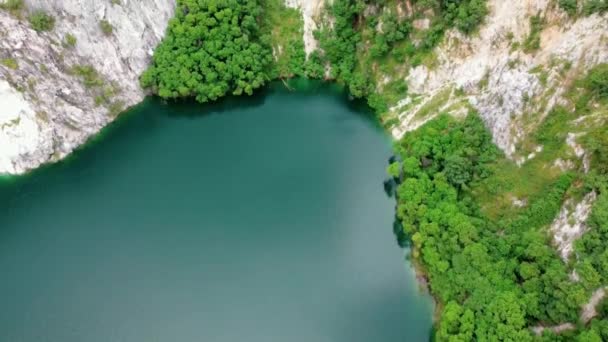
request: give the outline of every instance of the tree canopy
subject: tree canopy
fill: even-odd
[[[153,65],[140,77],[143,88],[149,88],[163,98],[194,97],[200,102],[215,100],[229,93],[236,95],[246,94],[251,95],[254,89],[259,88],[269,80],[268,71],[272,58],[267,37],[261,35],[257,19],[262,13],[262,8],[257,0],[178,0],[174,19],[170,21],[166,37],[154,52]]]
[[[560,209],[565,194],[574,180],[573,175],[566,173],[535,198],[530,198],[530,205],[516,216],[494,221],[484,216],[470,194],[469,188],[491,175],[489,164],[502,157],[480,119],[473,113],[465,119],[459,120],[443,115],[404,137],[395,147],[401,161],[390,167],[391,175],[399,174],[402,181],[397,190],[398,203],[397,213],[405,233],[411,236],[414,248],[413,255],[428,275],[431,291],[445,307],[441,315],[436,336],[438,340],[461,341],[531,341],[533,337],[529,327],[534,323],[558,323],[577,320],[579,307],[588,298],[583,284],[570,282],[568,270],[541,229],[550,224]]]

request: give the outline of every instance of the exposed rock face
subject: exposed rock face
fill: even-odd
[[[5,11],[0,11],[0,59],[13,58],[19,65],[15,71],[0,62],[0,173],[21,173],[45,162],[61,159],[111,121],[118,110],[136,104],[144,97],[137,79],[149,61],[153,49],[163,36],[168,21],[173,15],[176,0],[121,0],[115,4],[110,0],[25,0],[28,10],[42,9],[56,18],[55,30],[39,33],[32,30],[25,19],[17,19]],[[415,100],[407,98],[391,110],[398,114],[400,123],[393,129],[393,135],[398,138],[408,131],[416,128],[444,109],[457,116],[467,110],[462,104],[464,99],[477,109],[492,132],[495,141],[511,158],[526,159],[516,155],[515,145],[527,133],[524,121],[539,122],[543,115],[558,102],[568,84],[563,78],[554,77],[566,63],[575,77],[598,63],[608,61],[608,15],[570,19],[554,5],[553,0],[526,0],[518,1],[488,0],[490,13],[478,34],[468,37],[454,31],[449,32],[444,42],[436,50],[436,63],[431,67],[421,66],[408,70],[404,75]],[[308,54],[318,47],[313,35],[326,0],[285,0],[288,6],[299,8],[303,13],[305,49]],[[539,12],[545,17],[539,50],[525,52],[513,45],[524,41],[530,32],[529,18]],[[102,85],[84,86],[83,77],[75,74],[73,67],[89,65],[98,72]],[[418,115],[425,105],[446,96],[445,105],[422,116]],[[113,25],[113,32],[106,36],[99,27],[102,19]],[[64,46],[63,42],[68,32],[78,40],[74,47]],[[544,81],[533,69],[543,68],[546,73]],[[406,16],[411,11],[410,3],[406,2],[407,12],[400,7]],[[418,19],[418,27],[425,28],[425,19]],[[530,113],[540,113],[541,117],[529,119]],[[393,80],[401,75],[390,75]]]
[[[606,294],[606,288],[600,288],[593,292],[591,297],[587,303],[583,307],[581,314],[581,322],[588,323],[592,319],[598,315],[597,308],[601,301],[605,298]]]
[[[422,65],[410,70],[407,76],[410,92],[419,96],[423,101],[434,96],[444,88],[451,87],[463,90],[472,106],[477,109],[491,131],[495,142],[509,157],[514,157],[515,144],[526,134],[523,119],[528,113],[541,112],[545,114],[559,99],[569,84],[552,75],[561,71],[566,63],[574,76],[580,76],[583,72],[597,64],[608,61],[608,14],[601,17],[597,15],[571,20],[555,6],[552,0],[526,0],[518,1],[488,0],[490,12],[478,35],[467,37],[455,31],[449,32],[445,42],[436,49],[437,63],[431,68]],[[525,52],[514,44],[524,42],[530,31],[529,18],[539,13],[545,17],[539,50]],[[401,124],[393,130],[393,135],[398,138],[407,131],[417,128],[421,123],[411,119],[416,115],[415,108],[397,108]],[[542,69],[549,77],[543,82],[538,72],[534,72],[535,67]],[[429,117],[418,120],[424,122]],[[538,117],[535,122],[542,121]]]
[[[318,47],[318,43],[312,34],[318,27],[315,18],[319,16],[324,6],[325,0],[285,0],[286,6],[294,8],[298,8],[302,13],[304,25],[304,42],[306,55],[308,55]]]
[[[55,28],[50,32],[37,32],[32,29],[26,19],[19,19],[4,11],[0,11],[0,60],[10,58],[17,62],[16,70],[0,63],[0,173],[18,174],[34,168],[45,162],[59,160],[68,154],[111,121],[119,111],[140,102],[144,95],[139,86],[138,78],[149,62],[153,50],[163,36],[169,19],[173,16],[175,0],[121,0],[114,4],[109,0],[26,0],[27,11],[42,10],[55,17]],[[103,19],[112,26],[112,33],[103,33],[100,24]],[[65,43],[67,33],[76,37],[76,44],[72,47]],[[75,69],[79,66],[88,68]]]
[[[597,196],[595,192],[591,192],[584,197],[581,202],[575,205],[571,200],[567,200],[560,211],[559,215],[552,224],[550,229],[554,237],[555,242],[562,258],[567,261],[574,248],[574,242],[586,232],[587,228],[585,223],[591,212],[593,204]]]

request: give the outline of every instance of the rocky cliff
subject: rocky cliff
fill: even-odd
[[[138,78],[149,62],[153,49],[162,38],[168,21],[173,15],[175,0],[25,0],[24,7],[16,11],[0,10],[0,90],[0,173],[18,174],[34,168],[46,162],[59,160],[67,155],[106,125],[122,110],[141,101],[144,95],[139,86]],[[33,29],[27,18],[37,11],[43,11],[55,19],[53,30],[38,32]]]
[[[0,10],[0,61],[9,59],[16,63],[0,63],[0,101],[3,109],[0,113],[0,173],[21,173],[48,161],[61,159],[108,123],[121,110],[140,101],[143,96],[137,79],[148,63],[153,49],[162,37],[168,21],[173,13],[175,0],[154,0],[143,2],[131,0],[73,0],[59,1],[25,0],[26,7],[19,15]],[[608,17],[596,15],[571,19],[550,0],[524,0],[513,2],[488,0],[490,12],[478,33],[468,37],[453,29],[435,50],[435,59],[431,65],[420,65],[397,74],[386,75],[385,79],[406,79],[409,86],[409,95],[390,110],[399,122],[391,131],[398,138],[444,110],[458,116],[469,104],[477,109],[492,132],[496,143],[513,159],[523,162],[535,151],[517,151],[516,146],[545,114],[557,103],[570,81],[596,64],[608,61]],[[318,46],[312,33],[318,26],[325,0],[286,0],[287,6],[299,8],[303,14],[305,50],[308,54]],[[36,32],[26,20],[28,14],[41,9],[56,18],[55,28],[48,32]],[[530,18],[540,14],[544,20],[539,32],[540,46],[534,51],[526,51],[520,46],[531,34]],[[404,1],[402,15],[412,15],[410,1]],[[424,15],[414,22],[418,30],[425,30],[425,19]],[[73,35],[75,45],[66,44],[67,35]],[[105,32],[102,23],[110,25],[111,32]],[[429,111],[430,104],[439,105]]]

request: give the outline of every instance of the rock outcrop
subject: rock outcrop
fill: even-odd
[[[63,158],[114,119],[119,112],[141,101],[145,95],[139,86],[138,77],[148,64],[154,48],[162,38],[169,20],[173,15],[176,0],[25,0],[25,8],[19,13],[0,12],[0,62],[0,98],[0,173],[19,174],[37,167],[41,164]],[[26,20],[28,13],[41,10],[55,18],[54,29],[48,32],[36,32]]]
[[[459,89],[473,107],[477,109],[491,131],[495,142],[509,157],[517,158],[515,145],[527,134],[525,121],[531,113],[545,115],[559,100],[569,85],[566,79],[556,76],[567,68],[576,78],[595,65],[608,61],[608,15],[593,15],[572,20],[550,0],[526,0],[516,1],[488,0],[490,12],[478,34],[468,37],[454,30],[448,33],[444,43],[435,50],[437,59],[432,67],[421,65],[408,71],[406,75],[410,91],[421,102],[427,101],[446,88]],[[393,135],[398,138],[408,131],[416,128],[430,117],[420,117],[413,107],[400,111],[398,106],[396,110],[401,124],[394,128]],[[530,18],[539,14],[543,19],[539,48],[528,52],[523,46],[530,33]],[[542,116],[530,121],[541,122]]]
[[[313,51],[318,48],[318,43],[313,35],[314,32],[318,27],[315,19],[319,17],[324,6],[324,0],[285,0],[286,6],[299,9],[302,13],[304,28],[303,26],[304,33],[303,38],[305,47],[305,51],[308,56]]]

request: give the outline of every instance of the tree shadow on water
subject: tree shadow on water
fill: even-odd
[[[267,86],[256,90],[252,95],[243,95],[239,96],[233,95],[228,95],[217,100],[204,103],[197,102],[194,98],[181,99],[177,100],[163,100],[159,98],[154,98],[161,110],[163,114],[171,118],[178,118],[197,119],[207,115],[220,114],[237,110],[250,109],[262,106],[266,101],[269,95],[273,94],[277,90]]]

